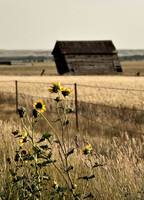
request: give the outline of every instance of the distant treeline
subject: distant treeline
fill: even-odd
[[[47,60],[48,61],[53,61],[53,57],[51,56],[47,57],[43,56],[26,56],[24,57],[0,57],[0,61],[16,61],[31,62],[42,62]]]
[[[119,56],[120,61],[139,61],[144,60],[144,55],[135,55],[131,56]]]
[[[0,61],[23,61],[24,63],[31,62],[39,62],[50,61],[54,61],[54,60],[53,56],[47,56],[49,57],[43,56],[14,56],[16,57],[12,56],[14,57],[0,57]],[[122,61],[139,61],[144,60],[144,55],[133,55],[131,56],[119,56],[119,60]]]

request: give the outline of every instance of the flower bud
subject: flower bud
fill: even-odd
[[[21,119],[22,118],[23,118],[26,113],[26,110],[25,109],[21,107],[22,108],[18,109],[18,113]]]
[[[54,100],[58,103],[58,102],[62,101],[60,97],[56,97]]]
[[[39,116],[39,112],[35,109],[33,109],[33,114],[34,118],[37,118]]]

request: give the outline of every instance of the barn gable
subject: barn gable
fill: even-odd
[[[112,42],[113,41],[57,41],[53,50],[52,53],[54,57],[59,74],[69,73],[70,74],[77,74],[75,75],[82,74],[111,74],[113,73],[122,72],[122,71],[115,47]]]

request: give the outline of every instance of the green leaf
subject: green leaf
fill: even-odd
[[[57,161],[55,160],[51,161],[53,160],[47,160],[49,161],[45,161],[41,163],[36,164],[40,167],[44,167],[48,165],[47,164],[53,163]]]
[[[64,122],[63,121],[63,125],[68,125],[69,124],[69,120],[68,120]]]
[[[48,158],[42,155],[43,154],[39,154],[38,153],[37,158],[41,158],[46,159]]]
[[[74,153],[74,148],[72,149],[67,153],[67,157],[72,154]]]
[[[37,164],[40,168],[45,167],[46,167],[46,163],[39,163]]]
[[[67,115],[68,114],[75,112],[70,108],[69,107],[66,111]]]
[[[76,180],[85,179],[83,180],[88,180],[88,176],[82,176],[84,177],[80,177]]]
[[[29,155],[26,155],[26,157],[22,159],[25,161],[28,160],[31,161],[29,160],[34,160],[33,156]]]
[[[95,178],[95,175],[94,174],[90,176],[89,175],[88,180],[91,179]]]
[[[22,135],[17,135],[19,136],[15,136],[15,138],[22,137]]]
[[[42,136],[46,139],[49,139],[52,135],[47,132]]]
[[[34,168],[35,167],[33,163],[29,164],[32,165],[30,166]]]
[[[25,176],[19,177],[21,176],[17,176],[17,177],[13,179],[14,183],[18,182],[26,178]]]
[[[80,193],[77,193],[73,194],[75,200],[80,200],[81,194]]]
[[[51,145],[51,141],[49,139],[52,135],[47,132],[43,135],[44,138],[48,140]]]
[[[82,179],[87,180],[91,179],[95,177],[94,173],[93,175],[89,176],[90,177],[86,176],[80,177],[76,180],[78,180]]]
[[[47,156],[48,159],[50,159],[52,155],[52,152],[49,152],[49,154]]]
[[[90,194],[84,197],[84,199],[89,198],[94,198],[94,197],[91,192]]]
[[[46,150],[50,149],[52,149],[48,147],[48,145],[42,145],[39,147]]]
[[[60,118],[56,119],[58,120],[52,121],[55,122],[60,121]]]
[[[62,187],[58,186],[57,191],[58,192],[62,192],[67,190],[67,188],[66,187]]]
[[[104,166],[102,164],[98,164],[96,161],[94,165],[92,168],[95,168],[99,166]]]
[[[60,143],[60,141],[58,140],[53,141],[56,143]]]
[[[15,173],[14,172],[12,169],[9,169],[9,171],[13,177],[14,176],[17,174]]]
[[[42,138],[38,139],[40,140],[36,142],[39,143],[40,143],[44,141],[46,139],[42,136]]]
[[[66,170],[65,172],[70,172],[68,171],[73,170],[74,167],[73,166],[69,166]]]
[[[40,151],[39,147],[35,146],[33,146],[33,149],[35,153],[41,152]]]

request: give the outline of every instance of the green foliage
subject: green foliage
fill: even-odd
[[[36,116],[34,111],[31,119],[28,113],[24,108],[19,108],[19,116],[25,133],[21,133],[20,131],[13,132],[14,138],[19,141],[19,147],[16,151],[15,159],[12,161],[14,164],[9,170],[11,177],[10,188],[8,193],[9,195],[8,199],[25,199],[34,200],[43,199],[44,194],[46,194],[48,199],[76,199],[74,200],[82,199],[93,198],[92,193],[87,194],[87,190],[88,182],[95,178],[94,171],[94,167],[103,166],[97,163],[98,162],[93,163],[91,157],[91,151],[92,149],[90,145],[85,146],[83,152],[87,150],[87,153],[83,155],[88,163],[89,166],[87,171],[84,172],[84,176],[78,177],[76,181],[73,177],[75,166],[70,161],[71,156],[74,156],[75,148],[71,146],[69,146],[70,142],[69,140],[70,136],[68,131],[65,127],[70,124],[69,115],[73,112],[72,109],[68,108],[67,101],[68,96],[64,96],[60,97],[61,94],[59,90],[58,95],[59,99],[63,100],[64,105],[61,114],[60,113],[61,106],[59,105],[59,101],[55,101],[57,110],[58,119],[56,119],[55,123],[60,123],[62,132],[57,132],[43,113],[45,111],[45,107],[44,103],[40,100],[33,104],[35,110],[36,108],[36,104],[40,104],[37,110],[38,114]],[[48,131],[44,133],[38,140],[36,136],[35,130],[39,121],[39,116],[42,116],[46,123],[51,129],[52,133],[51,135]],[[53,168],[56,170],[63,181],[62,185],[56,182],[57,177],[53,174],[48,174],[46,168]],[[53,154],[55,148],[59,153],[59,158],[55,157],[54,152]],[[84,189],[81,191],[81,181],[83,181],[85,185]],[[62,89],[69,93],[68,95],[73,91],[68,89]],[[68,137],[68,142],[64,139],[66,134]],[[26,144],[29,148],[28,150],[23,148]],[[56,83],[61,87],[60,83]],[[15,195],[15,190],[17,192]],[[64,132],[67,131],[67,134]]]

